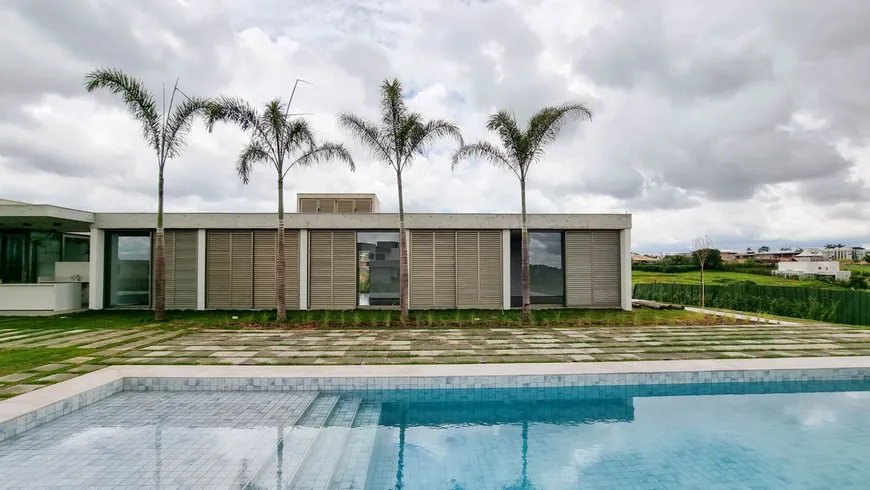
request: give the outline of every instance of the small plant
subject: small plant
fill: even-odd
[[[391,327],[392,321],[392,310],[386,310],[385,313],[385,317],[384,321],[385,325],[387,328]]]
[[[360,310],[356,309],[354,310],[353,311],[353,323],[356,328],[358,328],[360,324],[361,321]]]
[[[426,321],[428,326],[430,327],[434,326],[435,322],[435,316],[433,311],[429,310],[426,315]]]

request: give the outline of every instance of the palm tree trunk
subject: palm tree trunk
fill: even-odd
[[[409,319],[407,287],[408,283],[408,260],[406,239],[403,201],[402,180],[401,171],[397,171],[398,197],[399,206],[400,262],[400,306],[401,310],[400,319],[403,324],[407,323]]]
[[[526,202],[525,181],[521,178],[521,221],[522,263],[521,280],[522,278],[522,323],[530,323],[530,268],[528,234],[526,208]]]
[[[156,241],[154,249],[154,302],[154,321],[165,321],[165,247],[163,217],[164,181],[162,165],[159,171],[158,196],[158,204],[156,234]]]
[[[704,308],[705,303],[704,292],[705,287],[704,286],[704,266],[703,261],[702,261],[700,269],[700,308]]]
[[[286,272],[285,242],[284,223],[283,183],[283,178],[279,178],[278,183],[278,217],[276,271],[276,287],[277,309],[277,320],[282,321],[286,320],[286,302],[285,294]]]

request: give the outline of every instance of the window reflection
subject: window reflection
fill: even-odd
[[[529,232],[530,286],[530,298],[531,304],[564,305],[564,249],[562,232]],[[511,231],[510,254],[511,298],[511,307],[522,307],[522,244],[520,231]]]
[[[108,269],[107,274],[108,284],[107,293],[109,306],[150,306],[151,250],[151,236],[138,233],[132,233],[128,234],[122,233],[110,233],[108,237],[109,245]]]
[[[399,305],[400,299],[399,272],[400,265],[399,242],[399,232],[357,232],[358,267],[358,305],[363,306],[386,306]]]

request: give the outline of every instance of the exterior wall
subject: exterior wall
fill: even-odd
[[[807,262],[803,261],[801,262],[782,262],[778,264],[778,270],[774,272],[786,274],[791,273],[821,275],[835,275],[840,271],[839,266],[839,262],[835,261],[817,261]]]

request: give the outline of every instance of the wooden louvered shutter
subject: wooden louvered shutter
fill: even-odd
[[[503,308],[502,286],[502,235],[500,230],[479,231],[479,245],[478,249],[479,257],[478,261],[479,273],[479,297],[478,304],[480,308]]]
[[[434,307],[435,283],[434,252],[434,232],[422,230],[411,230],[409,266],[410,289],[410,308],[417,309],[429,309]]]
[[[434,238],[433,256],[434,264],[434,308],[456,308],[456,231],[434,231]]]
[[[276,266],[277,232],[270,230],[255,230],[253,234],[253,308],[258,309],[276,309]]]
[[[285,258],[286,262],[285,275],[285,305],[287,309],[299,309],[299,237],[300,233],[299,230],[285,230]]]
[[[467,231],[461,230],[456,232],[456,302],[458,308],[476,308],[479,303],[479,272],[478,233],[474,231]]]
[[[335,213],[335,199],[318,199],[318,213]]]
[[[234,231],[231,235],[231,292],[230,307],[234,309],[253,309],[253,233],[249,231]]]
[[[332,309],[352,309],[356,307],[357,297],[357,268],[356,233],[352,231],[333,231],[333,264]]]
[[[303,198],[305,199],[300,199],[299,212],[302,213],[317,213],[317,199]]]
[[[216,231],[208,230],[207,235],[207,257],[206,268],[207,282],[206,307],[210,309],[227,309],[231,307],[231,240],[232,234],[228,231]]]
[[[566,231],[564,252],[565,266],[565,283],[566,306],[571,307],[587,307],[593,305],[592,242],[592,231]]]
[[[372,201],[368,199],[355,200],[354,205],[355,207],[354,212],[359,213],[372,213]]]
[[[327,231],[311,230],[309,234],[309,306],[313,309],[327,309],[331,307],[332,301],[332,232]]]
[[[592,277],[593,289],[592,302],[594,306],[603,307],[620,307],[620,283],[619,232],[615,230],[597,230],[592,232]]]
[[[350,199],[338,199],[335,204],[335,213],[354,213],[354,201]]]
[[[173,237],[172,286],[172,295],[169,294],[169,281],[167,275],[167,308],[184,309],[196,309],[197,287],[197,231],[175,231],[171,233]],[[172,302],[170,307],[170,297]]]
[[[176,235],[174,231],[164,231],[164,238],[165,280],[165,309],[175,309],[175,304],[174,298],[175,296],[175,237]],[[152,305],[154,295],[152,286]]]

